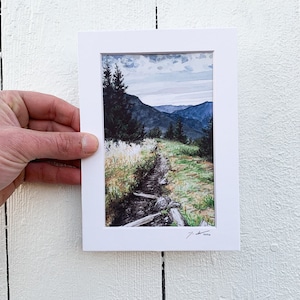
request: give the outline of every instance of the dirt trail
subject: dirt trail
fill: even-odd
[[[164,187],[167,183],[167,178],[166,178],[169,167],[168,161],[165,157],[158,153],[154,167],[149,172],[134,193],[146,196],[145,197],[132,194],[125,199],[116,209],[116,216],[117,216],[111,226],[121,226],[158,212],[164,209],[170,203],[170,199],[168,198]],[[172,221],[168,214],[162,214],[157,216],[150,222],[142,226],[169,226],[172,222]],[[156,196],[152,198],[148,195]]]

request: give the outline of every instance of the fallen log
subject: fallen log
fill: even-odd
[[[123,226],[124,227],[137,227],[143,225],[144,225],[151,222],[156,217],[160,215],[161,215],[160,211],[159,213],[152,214],[137,220],[129,223]]]
[[[138,197],[142,197],[150,199],[157,199],[158,197],[154,195],[142,193],[138,193],[134,192],[133,195]]]
[[[171,219],[172,217],[173,222],[177,224],[177,226],[185,226],[185,223],[183,218],[181,214],[178,209],[179,208],[171,208],[169,214],[170,212]]]
[[[171,200],[167,197],[161,197],[163,196],[159,197],[158,198],[154,206],[154,210],[157,211],[165,210],[166,209],[168,205]]]

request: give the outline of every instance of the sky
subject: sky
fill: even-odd
[[[136,54],[130,55],[126,54],[118,55],[103,55],[102,62],[104,66],[107,62],[111,67],[114,73],[116,63],[124,76],[124,82],[128,87],[126,93],[138,96],[142,102],[151,106],[162,105],[196,105],[208,101],[212,101],[213,71],[213,56],[212,52],[202,53],[182,53],[160,54]]]

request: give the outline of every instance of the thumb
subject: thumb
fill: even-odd
[[[76,132],[44,132],[29,130],[24,129],[27,131],[25,136],[27,141],[24,145],[20,145],[22,150],[23,154],[29,161],[37,159],[46,158],[62,160],[71,160],[84,158],[89,156],[96,152],[98,148],[98,139],[94,135],[86,133]]]

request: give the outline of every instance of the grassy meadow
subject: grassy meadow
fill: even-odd
[[[105,179],[106,177],[106,203],[107,225],[110,224],[114,216],[113,207],[125,197],[134,191],[134,190],[148,171],[153,168],[158,151],[168,159],[169,165],[169,170],[167,176],[168,183],[165,187],[169,197],[175,201],[181,203],[181,213],[190,226],[199,226],[202,220],[214,226],[214,187],[213,164],[206,161],[198,156],[198,147],[196,146],[183,144],[179,142],[162,139],[146,139],[143,143],[139,144],[119,142],[106,142]]]
[[[205,160],[198,156],[198,147],[196,146],[183,144],[175,141],[161,140],[158,143],[158,147],[163,155],[169,158],[170,169],[168,173],[168,178],[169,184],[165,187],[169,192],[169,197],[175,201],[181,203],[181,213],[186,220],[189,226],[198,226],[203,220],[211,225],[215,225],[214,216],[214,181],[213,164]]]

